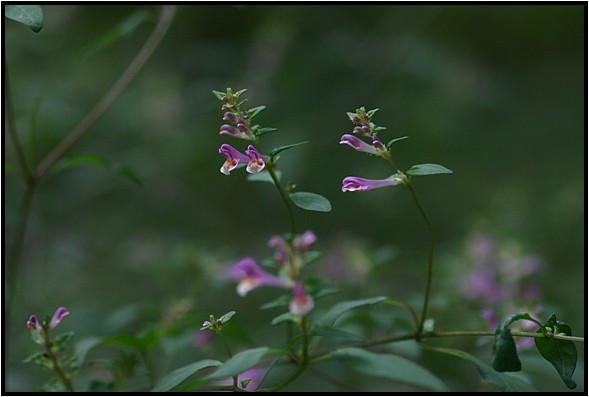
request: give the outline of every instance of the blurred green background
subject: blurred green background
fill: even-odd
[[[318,303],[318,313],[337,301],[385,294],[420,306],[424,285],[426,250],[425,228],[405,188],[394,188],[365,193],[341,193],[341,179],[349,175],[383,179],[392,173],[386,163],[338,144],[340,136],[353,130],[346,113],[359,107],[380,108],[372,121],[389,128],[380,135],[384,141],[407,134],[410,138],[395,145],[395,158],[404,170],[417,163],[440,163],[455,171],[453,176],[415,178],[415,187],[434,224],[438,241],[432,314],[442,329],[484,329],[477,306],[456,296],[461,274],[469,270],[468,241],[475,233],[486,233],[520,253],[540,256],[544,267],[533,277],[541,286],[544,307],[552,308],[579,335],[585,334],[585,217],[586,5],[407,5],[335,6],[317,5],[179,6],[168,35],[128,89],[67,155],[97,155],[132,168],[142,180],[142,186],[100,167],[76,167],[45,178],[37,188],[19,267],[17,297],[10,317],[4,317],[6,391],[32,391],[49,375],[22,360],[35,350],[24,324],[32,312],[44,317],[62,304],[72,311],[62,327],[74,330],[78,338],[124,330],[136,332],[162,318],[182,301],[190,307],[182,321],[187,348],[161,366],[162,373],[213,353],[190,345],[190,337],[210,315],[237,309],[236,323],[256,343],[283,343],[283,330],[268,325],[275,314],[256,310],[276,291],[258,291],[239,299],[232,284],[216,276],[226,264],[241,256],[270,257],[267,239],[288,230],[286,213],[271,184],[247,182],[242,169],[225,176],[218,171],[223,161],[217,147],[226,142],[241,148],[242,143],[218,134],[222,113],[212,90],[247,88],[248,104],[269,106],[256,120],[264,126],[280,128],[261,142],[264,149],[307,140],[311,143],[283,153],[279,166],[285,179],[294,181],[300,190],[316,192],[330,199],[334,208],[330,214],[296,211],[298,231],[316,230],[324,259],[306,273],[326,275],[345,292]],[[32,108],[40,101],[36,118],[36,143],[26,149],[38,163],[80,120],[124,70],[153,28],[159,8],[150,6],[43,6],[46,21],[40,34],[5,19],[5,56],[21,140],[27,142]],[[23,192],[9,138],[5,133],[4,218],[5,246],[12,244]],[[539,390],[567,391],[548,363],[529,373]],[[449,383],[456,391],[480,388],[474,368],[452,361],[460,370]],[[447,345],[466,346],[480,356],[491,348],[477,349],[473,341],[446,340]],[[578,344],[580,359],[576,377],[583,389],[584,344]],[[297,386],[332,390],[312,377]],[[445,363],[432,357],[425,365],[442,371]],[[391,388],[376,382],[358,388]]]

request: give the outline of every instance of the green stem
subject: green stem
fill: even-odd
[[[292,208],[291,203],[284,188],[281,184],[277,175],[275,171],[273,162],[268,161],[266,165],[266,169],[267,169],[271,177],[273,182],[276,187],[283,202],[286,207],[288,214],[290,229],[291,237],[294,236],[295,230],[295,225],[294,216]]]
[[[74,388],[70,378],[66,374],[60,365],[59,360],[56,354],[52,348],[52,343],[49,336],[50,332],[48,326],[43,326],[44,340],[44,347],[47,355],[52,363],[53,369],[57,375],[60,381],[68,392],[75,392]]]
[[[44,175],[57,160],[62,157],[65,153],[102,115],[115,101],[130,83],[142,68],[158,46],[166,34],[173,18],[174,12],[174,6],[170,5],[164,5],[162,9],[158,23],[154,30],[138,53],[120,77],[109,90],[80,122],[38,165],[33,172],[34,177],[39,178]]]
[[[219,337],[226,351],[229,358],[232,358],[233,356],[232,352],[222,333],[222,331],[220,331],[216,333]],[[235,389],[238,388],[238,377],[239,376],[235,375],[231,378],[233,378],[233,386]]]
[[[433,226],[418,198],[410,180],[409,181],[406,186],[407,186],[418,208],[420,213],[426,224],[428,231],[428,238],[429,242],[428,253],[427,279],[422,311],[421,318],[417,333],[418,337],[422,335],[424,323],[427,317],[433,274],[433,268],[434,238],[434,231]]]

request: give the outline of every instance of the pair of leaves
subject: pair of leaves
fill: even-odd
[[[521,363],[519,359],[514,339],[511,333],[510,326],[514,321],[525,320],[532,321],[540,325],[540,327],[537,332],[546,335],[559,333],[570,336],[572,333],[570,326],[563,322],[556,320],[556,316],[552,314],[545,324],[541,324],[527,313],[512,315],[506,318],[498,325],[495,335],[495,342],[493,348],[493,354],[492,365],[495,370],[502,372],[521,370]],[[562,380],[569,389],[576,389],[576,383],[571,379],[576,367],[577,355],[576,347],[572,341],[557,339],[549,337],[535,338],[535,344],[542,356],[554,366]]]
[[[225,379],[238,375],[251,368],[266,354],[270,351],[266,346],[254,349],[246,350],[236,354],[224,363],[217,360],[201,360],[177,369],[169,373],[161,379],[151,392],[162,392],[171,391],[197,372],[203,369],[213,367],[219,367],[217,370],[202,379],[202,381],[207,381]]]
[[[28,27],[34,32],[38,32],[42,29],[44,20],[42,7],[39,5],[4,5],[5,17],[6,17],[22,24]]]

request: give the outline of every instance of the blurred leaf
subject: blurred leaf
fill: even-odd
[[[303,141],[305,142],[301,142],[293,144],[282,146],[271,150],[268,156],[273,157],[274,157],[279,153],[285,150],[308,143],[310,141]]]
[[[291,299],[291,295],[289,294],[284,294],[271,301],[264,304],[259,307],[260,310],[265,310],[280,307],[287,307]]]
[[[279,323],[290,321],[295,322],[297,318],[298,317],[293,314],[289,312],[280,315],[276,317],[271,321],[271,325],[275,326],[276,325],[281,324]]]
[[[58,349],[62,349],[74,336],[74,332],[69,332],[63,333],[57,336],[53,339],[53,343]]]
[[[342,329],[330,326],[320,325],[313,328],[313,336],[320,336],[326,339],[321,343],[328,346],[359,343],[365,341],[365,338],[362,336]]]
[[[42,29],[43,25],[43,11],[41,5],[4,5],[5,17],[23,24],[28,27],[34,32],[38,32]]]
[[[164,376],[151,391],[154,392],[165,392],[169,391],[197,372],[205,368],[222,365],[223,363],[217,360],[205,359],[176,369]]]
[[[266,109],[266,106],[262,105],[247,110],[248,115],[250,120],[252,119],[261,112]]]
[[[16,174],[14,165],[11,163],[5,163],[4,170],[5,175],[14,175]]]
[[[327,313],[322,319],[322,323],[328,325],[333,325],[337,320],[340,317],[346,312],[364,306],[377,304],[382,302],[388,299],[388,298],[384,296],[369,298],[365,299],[348,301],[340,302],[334,305]]]
[[[238,353],[225,362],[224,364],[213,373],[206,378],[212,380],[215,379],[223,379],[237,375],[245,371],[255,365],[269,350],[267,347],[262,347],[243,351]]]
[[[95,155],[79,155],[73,156],[63,157],[57,161],[52,170],[53,175],[68,169],[83,166],[96,166],[101,167],[124,177],[139,185],[143,184],[142,183],[141,179],[138,175],[131,167],[124,165],[114,165],[108,160],[101,156]]]
[[[519,379],[498,372],[471,354],[456,349],[440,347],[435,347],[427,346],[428,349],[431,350],[461,358],[470,362],[475,366],[484,380],[497,387],[501,392],[535,392],[536,390],[529,384]]]
[[[577,387],[576,383],[571,379],[576,368],[577,356],[577,352],[574,343],[575,342],[551,338],[535,338],[535,342],[536,346],[543,357],[552,364],[559,374],[564,383],[569,389],[573,389]],[[572,331],[569,325],[561,321],[556,321],[556,315],[552,314],[545,324],[536,332],[541,333],[545,333],[548,326],[555,334],[562,333],[566,335],[572,335]]]
[[[437,164],[419,164],[411,167],[406,173],[413,176],[419,176],[439,174],[451,174],[454,172],[449,169],[441,165]]]
[[[261,182],[268,182],[274,184],[274,181],[273,181],[271,176],[267,170],[264,170],[260,172],[255,174],[249,174],[247,175],[247,179],[248,181]],[[278,178],[279,181],[281,177],[281,172],[280,170],[276,170],[275,172]]]
[[[257,137],[258,135],[258,137],[271,132],[275,132],[279,130],[277,128],[269,127],[260,128],[257,126],[253,127],[252,126],[252,130]]]
[[[132,34],[141,24],[149,19],[150,13],[144,9],[139,9],[134,12],[116,25],[108,30],[95,40],[86,51],[82,58],[86,59],[91,57],[113,44],[117,41]]]
[[[219,319],[223,324],[227,323],[236,313],[235,311],[230,311],[221,316]]]
[[[391,354],[378,354],[367,351],[363,349],[349,347],[338,350],[332,353],[333,358],[359,372],[367,375],[389,379],[413,385],[429,390],[440,392],[447,392],[448,388],[442,381],[427,369],[405,358]]]
[[[104,337],[85,337],[77,342],[75,345],[75,355],[76,359],[74,363],[75,367],[79,368],[82,366],[85,359],[89,351],[104,341]]]
[[[51,369],[53,364],[49,358],[45,353],[41,352],[38,352],[31,355],[22,361],[25,363],[33,363],[38,365],[42,367]]]
[[[330,212],[332,208],[330,203],[328,199],[318,194],[309,192],[295,192],[289,194],[289,198],[294,204],[300,208],[311,211],[326,212]]]

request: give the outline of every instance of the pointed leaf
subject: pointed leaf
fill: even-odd
[[[258,114],[267,108],[265,107],[267,106],[262,105],[250,109],[247,111],[249,119],[251,120],[252,119]]]
[[[318,194],[309,192],[296,192],[288,194],[290,199],[297,207],[307,210],[311,211],[326,212],[330,212],[332,208],[330,201],[326,198]]]
[[[274,157],[279,153],[285,150],[308,143],[310,141],[303,141],[305,142],[301,142],[293,144],[283,146],[273,149],[269,154],[270,157]]]
[[[319,325],[313,328],[313,336],[320,336],[326,339],[322,344],[329,346],[347,344],[353,344],[363,342],[366,340],[363,336],[338,328],[330,326],[325,326]]]
[[[447,392],[448,388],[444,383],[427,369],[405,358],[391,354],[378,354],[357,348],[343,348],[332,353],[332,357],[343,364],[348,366],[359,372],[364,374],[393,380],[413,385],[428,390],[440,392]]]
[[[227,313],[226,313],[219,318],[220,321],[224,324],[228,322],[236,313],[235,311],[231,311]]]
[[[393,144],[399,141],[405,140],[406,139],[410,137],[408,136],[404,136],[400,137],[390,140],[386,145],[386,146],[389,150]]]
[[[365,299],[348,301],[341,302],[334,305],[327,313],[322,319],[322,323],[326,325],[332,325],[346,312],[364,306],[377,304],[382,302],[388,299],[388,298],[384,296],[369,298]]]
[[[542,356],[554,366],[563,381],[569,389],[573,389],[577,386],[572,377],[576,367],[577,357],[577,352],[574,343],[575,342],[551,338],[535,338],[535,344]],[[557,321],[554,313],[539,331],[538,329],[538,333],[543,333],[548,326],[555,333],[563,333],[570,336],[572,333],[570,326],[563,322]]]
[[[470,362],[475,366],[484,380],[495,386],[502,392],[535,392],[536,390],[530,385],[521,380],[496,371],[476,357],[466,352],[460,350],[449,348],[428,346],[427,349],[450,355],[461,358]]]
[[[440,174],[451,174],[454,172],[449,169],[441,165],[437,164],[419,164],[413,166],[406,172],[408,175],[417,176],[431,175]]]
[[[151,391],[154,392],[164,392],[169,391],[200,370],[205,368],[222,365],[222,361],[205,359],[176,369],[164,376]]]
[[[288,312],[280,315],[276,317],[271,321],[271,325],[275,326],[283,322],[289,322],[287,321],[296,322],[297,317],[292,313]]]
[[[43,25],[43,11],[41,5],[4,5],[5,17],[23,24],[28,27],[34,32],[38,32],[42,29]]]
[[[492,365],[494,369],[500,372],[508,372],[506,371],[516,372],[521,370],[521,363],[517,354],[517,350],[513,336],[512,336],[510,328],[506,327],[500,330],[498,329],[495,335],[495,342],[493,348],[493,354]]]
[[[252,126],[252,130],[257,137],[258,135],[258,137],[270,132],[275,132],[279,130],[277,128],[269,127],[260,128],[257,126],[253,127]]]
[[[241,373],[254,366],[269,350],[266,346],[258,348],[247,350],[240,352],[235,355],[227,361],[213,373],[206,378],[208,379],[224,379]]]

